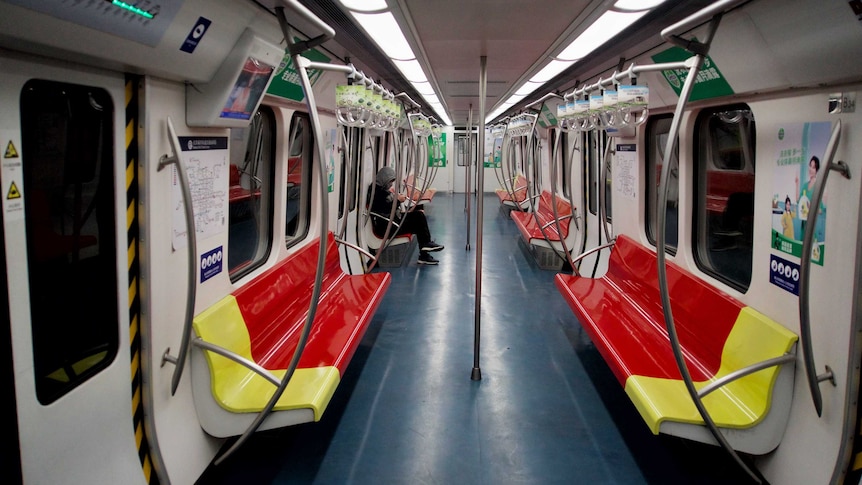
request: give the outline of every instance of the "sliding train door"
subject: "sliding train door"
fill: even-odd
[[[130,260],[134,259],[135,243],[129,245],[127,205],[127,188],[125,92],[123,75],[64,67],[34,59],[0,56],[0,106],[2,212],[6,271],[14,388],[4,392],[15,397],[22,475],[25,483],[146,483],[146,467],[141,466],[134,417],[135,390],[132,379],[136,371],[130,353],[130,301],[136,301],[130,282]]]

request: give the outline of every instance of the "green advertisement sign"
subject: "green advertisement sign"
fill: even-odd
[[[774,141],[773,197],[771,202],[772,220],[772,249],[800,258],[802,254],[802,240],[811,214],[816,211],[818,215],[813,232],[812,263],[822,266],[826,250],[826,231],[827,207],[825,194],[816,208],[811,206],[812,191],[821,162],[825,156],[832,128],[830,122],[811,122],[807,123],[790,123],[779,126]]]
[[[267,91],[268,94],[296,101],[302,101],[304,97],[299,74],[295,68],[290,55],[286,53]],[[329,63],[331,59],[315,49],[311,49],[302,55],[313,62],[320,62]],[[312,87],[322,75],[322,70],[308,69],[308,74]]]
[[[690,97],[692,101],[730,95],[735,93],[711,58],[707,56],[698,74]],[[652,56],[652,60],[657,63],[675,62],[684,61],[693,55],[679,47],[673,47],[669,49]],[[688,69],[671,69],[662,71],[663,76],[679,97],[683,85],[689,73]]]
[[[490,131],[486,131],[485,146],[490,147],[491,151],[489,153],[486,148],[486,153],[483,159],[483,164],[484,168],[501,168],[502,164],[502,138],[496,138]]]
[[[552,127],[557,125],[557,119],[555,113],[552,112],[547,103],[542,105],[540,114],[538,120],[539,125],[544,128]],[[556,109],[556,104],[553,108]]]
[[[446,133],[442,133],[438,139],[433,136],[428,136],[428,167],[446,167]]]

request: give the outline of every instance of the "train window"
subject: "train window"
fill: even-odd
[[[612,168],[613,164],[611,158],[606,161],[608,163],[605,182],[605,214],[608,222],[612,222]],[[596,130],[597,134],[600,138],[599,142],[600,150],[597,152],[601,154],[599,160],[600,165],[605,163],[604,154],[608,147],[608,145],[614,142],[612,138],[608,137],[604,130]]]
[[[289,152],[287,163],[287,175],[286,186],[287,190],[285,242],[288,247],[303,239],[308,234],[310,215],[311,185],[313,146],[312,133],[308,116],[302,113],[295,113],[290,125]]]
[[[746,291],[750,283],[752,267],[752,247],[755,171],[755,124],[752,112],[745,104],[706,110],[700,113],[695,125],[696,143],[696,201],[694,241],[695,258],[699,268],[741,291]]]
[[[551,174],[555,175],[555,179],[552,182],[555,188],[561,195],[568,196],[568,184],[564,175],[566,172],[566,148],[565,144],[567,139],[564,132],[553,129],[549,131],[548,145],[551,156],[550,160],[553,168],[549,169]]]
[[[361,173],[357,170],[358,164],[357,158],[362,137],[362,129],[355,127],[341,127],[342,133],[342,137],[340,154],[341,160],[339,202],[339,218],[343,217],[345,207],[348,211],[352,211],[356,209],[357,194],[361,189],[357,184],[357,176]]]
[[[560,131],[559,133],[560,139],[560,167],[559,169],[560,185],[563,195],[571,200],[572,194],[571,186],[572,164],[572,153],[569,146],[570,140],[568,133]]]
[[[534,135],[531,139],[531,143],[529,148],[531,151],[530,159],[531,167],[533,173],[530,175],[534,181],[533,187],[537,188],[537,192],[543,185],[541,160],[542,144],[540,139],[535,132]],[[554,181],[550,182],[554,184]]]
[[[118,324],[115,207],[113,126],[114,106],[109,94],[102,89],[50,81],[32,80],[25,84],[20,99],[22,139],[22,153],[30,306],[36,395],[41,404],[52,403],[109,365],[116,355],[118,347]]]
[[[646,234],[649,241],[655,246],[657,238],[657,215],[656,208],[660,197],[659,188],[666,144],[673,116],[669,114],[650,118],[647,127],[646,176],[645,194],[646,198]],[[665,231],[665,239],[666,251],[671,254],[675,254],[678,243],[678,206],[679,190],[678,167],[678,143],[671,159],[671,165],[668,183],[668,194],[665,215],[666,226]]]
[[[598,205],[598,166],[596,160],[596,152],[600,149],[595,145],[596,137],[589,132],[583,132],[578,136],[582,136],[582,159],[584,166],[584,173],[586,173],[585,181],[587,185],[585,188],[588,200],[588,211],[595,216],[598,212],[597,203]]]
[[[229,168],[229,214],[228,267],[231,280],[235,281],[263,263],[270,253],[272,245],[272,233],[275,151],[275,119],[272,110],[264,105],[254,114],[248,128],[231,128],[231,162]]]

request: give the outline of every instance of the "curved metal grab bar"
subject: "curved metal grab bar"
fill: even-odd
[[[562,259],[569,264],[575,273],[578,273],[574,268],[570,251],[562,234],[561,221],[557,208],[557,194],[556,190],[557,184],[557,167],[556,163],[559,156],[562,137],[562,130],[555,128],[556,132],[555,142],[552,151],[550,163],[552,209],[554,220],[550,221],[540,228],[540,229],[545,236],[544,228],[553,224],[560,238],[560,245],[562,249],[563,255]],[[548,244],[555,252],[559,257],[559,255],[549,239]],[[574,217],[574,209],[570,215],[562,219],[569,219]],[[572,203],[569,199],[569,205],[572,209]]]
[[[589,249],[583,252],[576,257],[572,259],[572,263],[577,263],[588,256],[592,254],[608,248],[612,246],[618,242],[614,239],[613,241],[604,243],[597,246],[591,249]]]
[[[677,333],[672,312],[667,277],[666,254],[666,212],[671,163],[670,158],[678,141],[679,130],[684,109],[694,87],[697,73],[702,65],[718,27],[724,10],[741,3],[739,0],[719,2],[705,9],[661,32],[663,39],[673,44],[682,46],[695,54],[691,59],[689,71],[680,93],[666,141],[659,193],[660,200],[656,207],[657,219],[657,267],[659,288],[665,323],[676,363],[687,390],[694,404],[709,430],[718,443],[747,474],[758,483],[766,483],[765,479],[756,468],[748,465],[732,447],[709,414],[696,389],[684,358]],[[686,41],[676,36],[682,26],[693,27],[694,19],[699,23],[711,18],[704,43],[694,40]],[[718,10],[714,8],[719,5],[723,8]]]
[[[840,138],[842,120],[838,119],[832,131],[825,152],[825,170],[817,174],[809,207],[809,217],[803,237],[800,268],[799,295],[800,336],[803,351],[803,358],[808,382],[817,415],[822,416],[822,395],[818,383],[828,380],[836,386],[834,373],[827,364],[825,373],[818,375],[815,367],[811,338],[810,323],[809,288],[810,268],[814,239],[814,234],[820,205],[830,171],[835,170],[839,172],[846,178],[850,178],[849,167],[843,162],[832,163]]]
[[[311,121],[313,135],[316,141],[319,168],[318,179],[320,198],[318,210],[320,215],[320,232],[318,238],[319,250],[314,283],[307,316],[291,360],[279,385],[263,409],[233,445],[214,461],[214,465],[219,465],[243,445],[269,415],[290,381],[298,365],[299,360],[304,351],[317,309],[321,291],[327,247],[328,225],[328,199],[326,183],[326,174],[324,164],[325,156],[323,139],[318,112],[307,70],[307,61],[300,56],[301,51],[293,41],[293,30],[287,22],[284,12],[284,7],[276,7],[276,15],[280,26],[284,34],[292,60],[299,75]],[[294,0],[282,0],[301,15],[316,24],[322,22]],[[306,49],[310,48],[304,43]]]
[[[276,7],[276,16],[279,20],[282,32],[287,33],[285,27],[286,23],[282,23],[284,8],[289,8],[305,20],[309,22],[318,30],[322,32],[321,34],[308,40],[295,42],[293,38],[284,38],[288,45],[288,51],[291,56],[297,56],[301,53],[319,45],[335,37],[335,30],[314,14],[304,6],[297,0],[280,0],[284,7]],[[296,58],[293,64],[298,67]]]
[[[351,248],[372,259],[375,257],[369,251],[365,250],[359,246],[351,243],[345,240],[339,238],[335,238],[335,242],[343,245],[349,248]]]
[[[698,395],[701,399],[712,392],[734,381],[751,374],[768,368],[785,364],[795,362],[796,358],[796,354],[785,354],[781,356],[768,359],[748,366],[728,374],[711,382],[699,390]]]
[[[185,318],[182,331],[182,337],[178,356],[174,357],[169,354],[170,348],[163,353],[162,366],[167,362],[175,364],[171,385],[171,396],[175,394],[183,372],[188,351],[196,297],[197,246],[196,241],[196,230],[194,218],[193,203],[188,176],[180,156],[181,151],[171,118],[167,117],[168,138],[174,153],[173,157],[162,156],[156,171],[160,171],[170,164],[176,164],[180,187],[182,191],[186,224],[189,272],[188,276],[186,306]]]
[[[192,340],[192,344],[197,347],[207,350],[222,356],[242,365],[259,375],[277,387],[282,382],[279,378],[258,364],[245,358],[234,352],[197,337]]]
[[[608,144],[605,150],[605,154],[603,158],[600,173],[599,198],[600,198],[599,205],[603,230],[608,241],[614,239],[610,232],[607,214],[607,177],[608,167],[610,163],[610,155],[613,145],[612,140],[608,138]]]

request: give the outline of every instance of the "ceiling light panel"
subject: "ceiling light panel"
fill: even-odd
[[[410,60],[415,59],[414,53],[397,23],[393,15],[389,12],[374,14],[366,14],[355,12],[351,12],[352,15],[367,33],[384,52],[390,59],[405,60]]]
[[[607,11],[579,36],[565,49],[556,57],[561,60],[576,61],[581,59],[612,38],[644,15],[646,11],[634,13],[624,13],[611,11]]]
[[[351,10],[356,11],[373,11],[384,10],[388,8],[388,6],[385,0],[339,0],[342,5]]]

